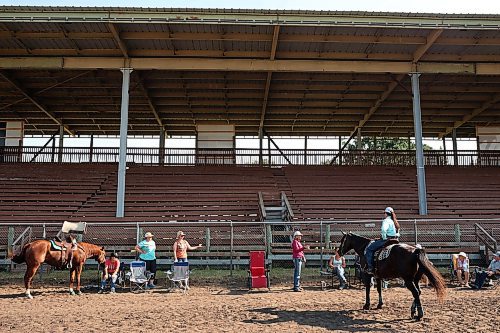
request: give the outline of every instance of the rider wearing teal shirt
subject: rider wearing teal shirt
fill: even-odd
[[[382,223],[381,230],[381,239],[376,240],[371,242],[366,248],[365,253],[365,257],[367,266],[366,273],[369,274],[373,274],[373,256],[375,251],[384,245],[387,239],[395,239],[399,238],[399,224],[397,220],[396,215],[393,208],[387,207],[384,211],[385,217]]]

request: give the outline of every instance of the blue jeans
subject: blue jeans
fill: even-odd
[[[110,285],[110,286],[113,290],[115,287],[116,282],[117,278],[117,275],[107,274],[109,275]],[[101,282],[101,289],[103,289],[104,290],[106,286],[107,280],[103,279]]]
[[[298,289],[300,286],[300,279],[302,264],[302,258],[293,258],[294,268],[294,289]]]
[[[333,273],[335,273],[339,279],[341,285],[345,285],[347,282],[345,276],[345,271],[343,267],[334,267],[333,269]]]
[[[177,261],[180,262],[188,262],[188,259],[186,258],[177,258]]]
[[[387,240],[381,239],[376,240],[367,246],[365,253],[365,257],[367,262],[367,266],[368,270],[372,270],[373,268],[373,256],[375,251],[384,245]]]

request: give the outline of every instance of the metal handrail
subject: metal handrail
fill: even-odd
[[[265,220],[267,216],[264,203],[262,192],[259,191],[258,193],[258,197],[259,209],[261,214],[262,220]]]
[[[480,239],[488,248],[494,252],[496,252],[498,248],[498,244],[495,238],[492,237],[482,226],[477,223],[474,224],[474,225],[476,237]],[[483,232],[486,237],[493,243],[493,246],[489,246],[491,245],[478,233],[477,229],[478,229]]]
[[[284,202],[287,213],[289,217],[293,219],[294,218],[294,214],[291,206],[285,192],[283,191],[282,190],[281,195],[282,202]]]

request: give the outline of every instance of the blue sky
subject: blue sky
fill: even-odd
[[[177,0],[171,1],[149,0],[134,1],[102,0],[8,0],[0,0],[0,5],[65,6],[87,6],[140,7],[211,8],[248,8],[271,9],[299,9],[322,10],[340,10],[416,12],[439,13],[467,13],[500,14],[500,1],[496,0],[454,0],[421,0],[415,1],[393,0],[380,1],[368,0],[353,0],[349,1],[327,0],[263,0],[241,1],[215,0]]]

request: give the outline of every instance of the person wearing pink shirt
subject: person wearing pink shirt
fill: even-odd
[[[300,286],[300,279],[302,264],[306,262],[306,257],[305,259],[304,251],[305,247],[301,244],[302,233],[299,231],[295,231],[293,235],[293,240],[291,245],[292,249],[292,254],[294,266],[294,284],[293,291],[298,292],[302,291],[302,288]]]

